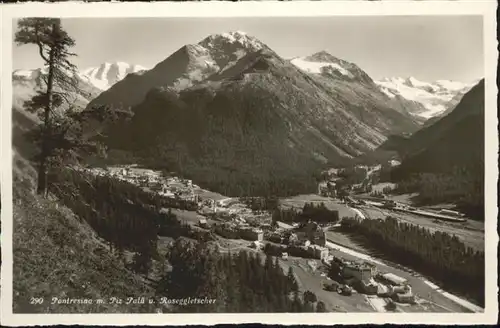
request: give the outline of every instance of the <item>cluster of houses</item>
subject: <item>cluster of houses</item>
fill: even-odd
[[[297,247],[301,247],[317,255],[316,257],[321,259],[325,257],[328,250],[325,246],[326,242],[326,237],[324,231],[314,222],[310,221],[302,225],[295,224],[289,225],[279,222],[276,226],[263,221],[262,224],[252,225],[248,224],[247,220],[236,214],[232,219],[218,223],[214,223],[213,228],[216,233],[226,238],[230,238],[234,239],[239,238],[254,241],[263,241],[265,240],[279,244],[284,244]],[[200,225],[207,220],[201,219]]]
[[[264,231],[258,226],[252,226],[248,223],[259,215],[254,214],[246,205],[241,203],[237,198],[227,198],[216,200],[207,197],[202,199],[199,194],[194,192],[196,189],[202,190],[198,186],[194,185],[191,180],[176,178],[178,177],[164,177],[158,172],[151,170],[130,166],[126,167],[109,167],[105,169],[93,169],[94,174],[107,175],[133,183],[169,199],[177,199],[196,204],[196,208],[199,215],[198,226],[209,229],[212,228],[218,234],[226,238],[238,239],[240,238],[253,241],[262,241],[264,238]],[[258,218],[264,229],[270,227],[270,223],[266,228],[265,220],[261,218]],[[210,225],[207,216],[216,219],[211,221]],[[266,218],[270,221],[269,213]]]
[[[199,187],[193,184],[191,180],[176,178],[178,177],[164,177],[160,172],[148,169],[140,168],[134,165],[129,166],[123,166],[100,168],[94,168],[90,169],[93,174],[100,176],[109,176],[124,181],[128,182],[146,189],[166,198],[179,199],[185,201],[196,203],[200,203],[199,195],[192,192]]]
[[[198,204],[198,214],[204,216],[209,216],[219,221],[232,222],[235,224],[242,224],[244,225],[249,224],[255,226],[270,226],[269,222],[271,221],[271,217],[269,213],[255,213],[246,205],[240,202],[235,198],[228,198],[217,201],[209,198],[201,199],[200,197]]]
[[[301,257],[301,253],[306,256],[322,260],[326,259],[329,255],[329,250],[326,246],[326,239],[325,232],[320,228],[316,222],[309,221],[302,224],[294,223],[292,226],[278,221],[274,230],[271,230],[265,233],[264,239],[277,244],[286,245],[287,249],[289,250],[285,256],[292,255]]]
[[[263,247],[266,242],[271,243],[282,248],[284,253],[296,256],[304,256],[323,260],[328,256],[329,250],[325,247],[326,241],[325,231],[315,222],[309,221],[301,224],[297,223],[289,224],[283,222],[279,222],[272,223],[270,214],[257,214],[252,212],[246,205],[226,199],[221,201],[211,201],[207,200],[202,202],[203,205],[199,207],[198,214],[212,217],[211,224],[204,218],[200,217],[198,224],[200,227],[209,228],[222,237],[230,239],[242,239],[252,241],[251,247],[259,249]]]

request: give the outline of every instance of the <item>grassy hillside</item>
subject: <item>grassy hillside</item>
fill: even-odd
[[[70,210],[53,199],[42,199],[32,193],[34,170],[29,163],[17,155],[14,162],[13,185],[13,254],[14,260],[13,267],[14,313],[97,313],[154,312],[153,308],[139,305],[111,304],[107,302],[101,305],[63,304],[51,304],[52,298],[86,298],[96,300],[100,298],[107,301],[112,297],[125,299],[132,296],[145,296],[152,295],[152,291],[142,277],[125,268],[123,262],[110,252],[106,245],[85,222],[80,221]],[[44,298],[43,304],[31,304],[31,298]]]

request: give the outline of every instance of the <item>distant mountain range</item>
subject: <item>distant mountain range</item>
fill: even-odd
[[[293,58],[290,62],[303,71],[312,74],[328,74],[346,79],[351,79],[358,75],[359,81],[363,80],[367,83],[374,83],[379,86],[380,90],[395,102],[399,103],[398,107],[404,112],[415,116],[416,120],[421,123],[427,120],[426,125],[447,114],[454,109],[463,95],[475,85],[478,81],[471,83],[464,83],[456,81],[440,80],[433,82],[423,82],[411,77],[407,78],[395,77],[374,81],[363,71],[353,64],[335,57],[325,51],[321,51],[310,56]],[[116,62],[110,63],[106,62],[98,66],[84,69],[77,72],[81,88],[88,92],[81,93],[76,102],[79,106],[83,106],[104,91],[123,79],[129,74],[142,74],[149,69],[144,66],[122,62]],[[46,69],[34,69],[30,70],[14,70],[13,77],[15,90],[14,94],[19,100],[23,101],[32,95],[31,91],[39,89],[41,81],[40,76],[46,73]],[[194,76],[185,79],[185,83],[194,83],[201,78]],[[254,49],[260,49],[263,45],[258,42],[253,45]],[[233,33],[233,37],[237,38],[246,33]],[[216,63],[213,70],[219,69]],[[194,47],[197,45],[188,45],[187,48]],[[178,81],[180,87],[184,81]]]
[[[97,67],[93,67],[86,69],[81,72],[81,76],[93,85],[98,88],[102,90],[106,90],[108,89],[117,82],[125,78],[129,74],[136,73],[140,74],[148,69],[144,67],[139,65],[134,65],[122,62],[108,63],[106,62]]]
[[[153,165],[162,165],[181,172],[194,180],[229,194],[241,195],[274,188],[278,194],[316,184],[311,175],[324,165],[334,165],[379,146],[389,135],[411,133],[418,129],[419,123],[400,106],[385,95],[367,74],[354,64],[336,58],[324,51],[303,59],[313,65],[326,62],[339,66],[335,69],[323,68],[320,73],[304,71],[288,60],[282,58],[261,41],[242,32],[233,32],[208,36],[198,43],[184,46],[151,69],[141,74],[130,74],[90,102],[88,108],[97,105],[108,105],[111,109],[130,110],[134,113],[132,120],[107,127],[108,143],[111,148],[131,152]]]
[[[40,69],[26,70],[17,70],[13,72],[13,106],[16,107],[22,108],[24,102],[30,99],[38,91],[45,90],[45,77],[47,73],[47,68],[38,68]],[[67,102],[63,103],[63,110],[70,105],[80,108],[84,108],[92,98],[96,97],[102,90],[98,88],[88,81],[85,76],[77,72],[73,76],[78,83],[78,88],[68,92],[69,97]],[[61,92],[61,90],[56,84],[55,89]]]
[[[457,105],[463,95],[475,85],[478,81],[469,84],[446,80],[441,80],[430,83],[417,80],[413,77],[405,78],[396,77],[383,79],[379,81],[373,81],[367,74],[354,64],[338,59],[323,51],[312,56],[292,58],[291,63],[306,72],[313,74],[329,74],[344,79],[356,79],[365,83],[370,84],[375,83],[385,95],[391,99],[404,112],[413,115],[418,121],[423,122],[431,118],[439,117],[448,113]]]
[[[289,60],[282,58],[265,44],[242,31],[210,35],[198,43],[184,46],[149,70],[141,66],[122,63],[106,64],[76,73],[83,91],[76,95],[83,106],[107,105],[110,110],[130,110],[134,116],[129,120],[112,122],[103,126],[93,126],[97,130],[104,130],[108,136],[106,141],[110,149],[130,154],[137,161],[154,166],[177,171],[210,188],[231,195],[244,195],[269,193],[290,194],[314,189],[316,181],[312,178],[320,167],[339,165],[345,161],[378,147],[393,135],[406,136],[418,130],[424,120],[416,114],[423,104],[392,93],[388,81],[383,87],[359,67],[323,51],[308,56]],[[39,73],[14,72],[14,84],[21,88],[40,87]]]
[[[306,74],[281,57],[260,41],[242,32],[233,32],[209,36],[197,44],[186,45],[150,70],[140,75],[130,75],[91,101],[90,105],[103,104],[122,109],[137,106],[149,101],[147,94],[176,93],[187,95],[202,90],[211,90],[215,99],[218,93],[222,94],[231,86],[231,95],[249,93],[248,87],[259,87],[259,94],[254,95],[256,100],[267,94],[266,104],[272,107],[275,114],[282,107],[289,108],[284,114],[288,115],[295,113],[301,116],[299,131],[313,135],[319,139],[314,148],[327,147],[320,153],[327,153],[333,149],[336,154],[342,156],[355,156],[364,151],[375,147],[383,141],[388,134],[414,131],[418,126],[411,116],[392,104],[376,86],[368,75],[355,65],[339,59],[323,51],[306,58],[310,63],[320,63],[324,61],[338,65],[347,75],[337,74],[335,70],[324,69],[322,74]],[[291,125],[299,123],[296,118],[289,121]],[[332,136],[336,141],[331,143]],[[252,89],[252,93],[258,92]]]
[[[387,78],[375,82],[387,96],[392,99],[400,97],[416,105],[410,111],[411,114],[427,119],[440,116],[446,112],[447,113],[452,110],[458,103],[463,95],[479,82],[477,80],[472,83],[464,83],[446,80],[439,80],[431,83],[419,81],[413,77],[405,78],[395,77]]]
[[[38,91],[46,91],[45,79],[47,75],[47,68],[39,68],[28,70],[15,70],[12,75],[13,89],[13,110],[12,114],[13,118],[12,122],[13,126],[13,140],[15,148],[26,157],[30,157],[33,153],[33,145],[24,140],[23,134],[34,127],[39,122],[39,116],[24,109],[24,103],[32,98]],[[90,68],[74,73],[67,73],[77,82],[77,87],[71,90],[64,90],[67,97],[58,110],[61,114],[70,107],[81,109],[85,108],[91,100],[98,96],[101,92],[130,73],[140,73],[144,68],[137,65],[131,65],[123,63],[104,63],[98,67]],[[56,91],[62,91],[60,87],[56,83],[55,88]]]
[[[117,82],[123,79],[127,74],[140,74],[147,69],[139,65],[133,65],[122,62],[108,63],[106,62],[97,67],[92,67],[78,71],[74,74],[68,73],[68,75],[72,75],[78,80],[78,86],[80,90],[78,100],[78,105],[86,105],[89,101],[97,96],[101,92],[108,89]],[[21,101],[25,100],[27,96],[31,95],[31,91],[38,90],[44,86],[43,76],[47,74],[47,68],[40,68],[28,70],[14,70],[13,75],[14,97]],[[26,91],[29,94],[25,95]]]

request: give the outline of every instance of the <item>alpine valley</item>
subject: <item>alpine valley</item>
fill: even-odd
[[[13,307],[15,313],[230,313],[351,312],[446,313],[485,312],[484,136],[485,79],[468,83],[441,80],[425,82],[413,77],[373,78],[357,64],[324,51],[287,59],[258,39],[240,31],[209,35],[161,56],[159,62],[148,67],[122,62],[110,62],[64,74],[66,56],[47,61],[52,68],[13,71]],[[73,43],[57,19],[36,18],[18,21],[17,39],[31,44],[41,32],[46,45],[37,56],[45,60]],[[93,34],[88,39],[98,52],[105,40],[113,52],[133,45],[138,52],[147,51],[126,38],[127,28],[118,28],[98,42]],[[159,41],[151,36],[145,47],[156,47]],[[59,85],[71,80],[72,91]]]
[[[470,86],[464,84],[449,82],[424,83],[412,78],[375,81],[357,65],[335,57],[324,51],[300,58],[284,59],[262,42],[243,32],[238,31],[207,36],[198,43],[184,46],[149,70],[143,67],[120,62],[103,64],[98,67],[85,69],[75,74],[80,87],[71,104],[88,109],[102,104],[115,111],[129,111],[133,117],[101,125],[91,124],[93,132],[103,132],[107,137],[105,142],[111,151],[108,160],[133,161],[176,172],[212,189],[232,196],[273,194],[285,195],[314,190],[316,186],[315,174],[323,168],[342,165],[355,157],[376,149],[391,136],[407,136],[418,130],[427,117],[438,116],[450,109]],[[30,71],[15,71],[13,75],[14,93],[14,108],[20,109],[22,102],[43,86],[44,68]]]

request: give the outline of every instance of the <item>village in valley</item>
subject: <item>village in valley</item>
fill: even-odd
[[[163,207],[159,209],[160,213],[173,213],[182,222],[189,225],[194,231],[208,232],[214,237],[221,252],[242,251],[262,253],[277,257],[284,270],[292,267],[297,280],[304,290],[312,291],[318,299],[325,303],[328,310],[344,312],[355,311],[439,312],[458,311],[474,311],[474,305],[453,295],[443,292],[435,285],[414,272],[399,265],[377,259],[360,251],[359,247],[352,247],[351,242],[343,243],[342,234],[337,232],[344,218],[353,218],[360,220],[370,219],[370,212],[386,210],[386,214],[410,212],[420,214],[424,220],[466,221],[461,214],[446,210],[419,210],[411,206],[388,199],[386,195],[374,193],[370,196],[358,196],[361,189],[366,188],[365,182],[352,186],[342,184],[342,177],[337,176],[338,169],[329,170],[326,175],[327,179],[319,183],[317,195],[296,196],[288,199],[275,200],[275,207],[298,216],[291,221],[280,220],[279,210],[263,207],[264,199],[248,197],[242,198],[231,198],[204,189],[189,180],[133,165],[123,166],[96,167],[78,168],[97,176],[104,176],[130,183],[167,201],[169,208]],[[322,209],[327,218],[317,222],[313,218],[299,217],[306,207]],[[159,246],[169,247],[173,242],[170,237],[159,236]],[[357,166],[369,174],[380,169],[380,165],[375,167]]]

